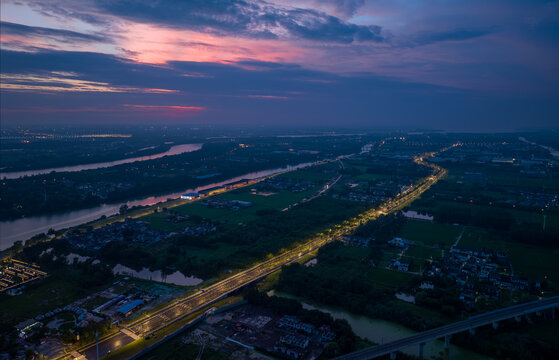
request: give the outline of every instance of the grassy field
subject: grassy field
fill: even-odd
[[[89,311],[91,311],[101,305],[108,301],[109,299],[99,296],[94,296],[94,297],[88,300],[84,303],[83,302],[82,307]]]
[[[425,319],[431,319],[443,324],[447,324],[461,320],[459,316],[451,316],[443,314],[441,312],[434,309],[428,308],[399,300],[395,300],[394,302],[397,306],[403,310],[407,310]]]
[[[379,265],[375,267],[371,266],[367,259],[369,250],[365,248],[354,246],[344,246],[335,250],[335,257],[340,263],[335,263],[323,264],[319,261],[315,268],[310,268],[335,278],[341,271],[348,273],[352,273],[356,277],[363,277],[370,281],[371,285],[377,287],[391,290],[410,280],[415,275],[411,274],[384,269],[384,266]],[[394,249],[388,249],[385,252],[387,260],[395,256],[395,252],[387,252]]]
[[[421,246],[413,246],[408,249],[405,254],[405,257],[409,257],[416,260],[434,260],[442,258],[443,254],[443,249],[432,248]]]
[[[398,255],[401,251],[401,249],[397,248],[388,247],[382,250],[382,257],[377,267],[382,268],[384,268],[389,265],[391,259],[392,259],[398,256]]]
[[[364,173],[366,174],[362,174],[355,176],[351,177],[356,181],[363,181],[376,182],[382,180],[388,179],[391,177],[388,175],[374,174]]]
[[[366,277],[371,280],[377,287],[391,290],[405,283],[411,279],[414,275],[413,274],[389,270],[382,268],[377,268],[373,270]]]
[[[530,177],[520,173],[518,168],[513,166],[490,166],[481,164],[477,166],[470,164],[466,167],[461,164],[453,165],[448,163],[447,167],[449,171],[448,179],[453,180],[462,180],[469,183],[475,182],[469,179],[463,179],[464,172],[482,172],[486,178],[488,183],[491,184],[503,187],[518,187],[536,189],[545,189],[553,191],[559,190],[559,184],[555,179],[549,178],[544,178]]]
[[[283,178],[288,178],[300,180],[306,180],[314,182],[325,182],[335,174],[328,173],[324,173],[324,170],[335,170],[339,167],[336,163],[330,163],[325,165],[314,167],[312,169],[302,169],[290,172],[283,174],[277,176]]]
[[[158,264],[175,265],[179,271],[187,275],[194,275],[206,279],[218,276],[224,271],[243,268],[271,254],[276,253],[310,237],[364,210],[368,206],[361,203],[339,200],[324,196],[284,212],[279,210],[286,203],[291,203],[295,196],[300,199],[306,194],[285,192],[287,201],[282,193],[270,196],[251,195],[249,191],[239,191],[226,194],[228,198],[250,201],[255,204],[251,207],[234,210],[209,208],[195,203],[179,208],[179,212],[206,217],[217,223],[218,231],[205,236],[193,237],[186,239],[160,243],[157,252],[153,254],[154,262]],[[154,227],[165,227],[172,223],[165,221],[163,214],[152,214],[144,219],[152,222]],[[277,200],[270,201],[274,196],[278,196]],[[120,262],[128,266],[122,258]]]
[[[94,288],[85,290],[66,280],[64,275],[61,271],[60,273],[53,273],[47,278],[28,284],[24,290],[24,294],[18,296],[0,295],[0,311],[4,314],[9,316],[9,320],[16,322],[22,321],[53,310],[59,307],[62,307],[91,293],[101,290],[101,288]]]
[[[407,220],[399,235],[401,237],[428,246],[439,246],[442,248],[448,249],[455,241],[462,229],[460,227],[449,225],[417,220]]]
[[[508,213],[519,223],[524,223],[531,224],[542,227],[544,219],[542,213],[535,211],[531,211],[499,207],[495,206],[475,204],[440,199],[435,202],[437,207],[444,208],[450,211],[465,209],[469,210],[473,216],[490,212],[504,212]],[[555,214],[546,214],[546,228],[555,231],[559,231],[559,216]],[[432,207],[427,207],[415,204],[411,206],[411,209],[416,211],[429,213],[432,212]]]
[[[232,200],[248,201],[252,203],[252,206],[235,210],[208,207],[197,202],[173,208],[173,212],[177,212],[184,215],[195,215],[212,220],[223,222],[231,224],[245,223],[259,219],[258,213],[263,210],[281,210],[294,203],[298,202],[304,198],[313,195],[321,186],[316,186],[304,192],[295,193],[288,191],[281,191],[272,195],[266,196],[251,194],[249,189],[241,189],[219,195],[216,197]],[[169,214],[161,213],[155,213],[141,218],[141,220],[147,221],[151,223],[153,228],[162,230],[179,231],[190,224],[187,222],[176,224],[163,220]]]

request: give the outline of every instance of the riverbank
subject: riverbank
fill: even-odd
[[[25,218],[0,222],[0,251],[7,250],[18,241],[26,241],[38,234],[45,233],[52,228],[61,233],[68,228],[90,226],[96,227],[122,220],[126,217],[140,217],[148,214],[158,207],[172,208],[193,201],[180,199],[181,194],[192,192],[198,192],[215,187],[218,187],[244,179],[259,181],[269,177],[311,166],[319,165],[334,160],[330,159],[324,159],[319,161],[301,163],[296,165],[248,173],[218,182],[202,185],[195,188],[156,196],[151,196],[141,199],[111,204],[104,204],[91,208],[72,211],[64,213]],[[119,214],[119,208],[124,205],[129,208],[142,207],[141,209],[129,211],[123,215]]]
[[[26,176],[33,176],[52,173],[53,172],[76,172],[84,170],[91,170],[110,167],[140,161],[144,161],[158,159],[167,156],[179,155],[184,153],[196,151],[200,150],[203,146],[202,142],[197,144],[187,144],[175,145],[165,152],[155,154],[112,161],[103,162],[88,164],[84,164],[52,168],[10,172],[0,173],[0,179],[17,179]]]
[[[417,333],[417,332],[397,323],[379,319],[375,319],[364,316],[351,313],[339,308],[324,306],[300,298],[286,293],[271,290],[267,294],[296,300],[300,302],[304,309],[313,310],[318,310],[330,314],[335,319],[344,319],[350,324],[353,330],[356,335],[378,344],[382,344],[388,342],[404,338]],[[491,359],[475,352],[454,345],[450,345],[448,355],[445,359],[458,360],[481,359]],[[437,357],[445,354],[444,341],[436,341],[425,344],[424,353],[425,358]],[[417,356],[418,352],[417,346],[412,346],[401,350],[407,354]]]

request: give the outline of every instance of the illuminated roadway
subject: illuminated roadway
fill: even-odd
[[[433,164],[425,162],[423,158],[433,156],[433,152],[414,159],[417,164],[427,166],[433,169],[433,173],[416,184],[409,190],[384,203],[378,208],[369,210],[356,217],[347,220],[304,244],[262,262],[246,270],[242,271],[186,297],[177,300],[149,315],[126,325],[126,329],[140,336],[147,336],[179,320],[233,292],[248,284],[264,277],[278,270],[283,266],[294,262],[314,252],[327,243],[340,239],[343,235],[351,233],[359,226],[380,216],[394,211],[418,197],[446,174],[445,170]],[[123,337],[122,331],[115,334],[109,335],[99,340],[100,358],[108,353],[100,349],[109,349],[113,351],[135,340],[129,336]],[[95,360],[96,348],[94,343],[77,350],[82,354],[86,354],[87,359]]]

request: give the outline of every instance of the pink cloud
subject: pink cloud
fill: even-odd
[[[187,30],[178,30],[154,26],[149,24],[129,23],[125,28],[120,44],[122,48],[126,50],[129,58],[138,62],[156,64],[162,64],[172,61],[217,62],[217,63],[234,62],[250,59],[273,62],[288,62],[301,58],[305,55],[305,51],[286,41],[263,39],[249,39],[232,36],[219,36]]]
[[[195,116],[200,111],[207,110],[203,107],[195,106],[163,105],[144,105],[124,104],[119,106],[105,107],[91,107],[69,108],[28,107],[30,108],[10,109],[2,108],[1,113],[28,113],[41,114],[64,113],[89,113],[93,112],[100,113],[106,113],[117,116],[127,116],[158,117],[179,118]]]

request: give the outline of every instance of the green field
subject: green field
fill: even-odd
[[[451,225],[433,223],[433,222],[417,220],[407,220],[399,235],[401,237],[428,246],[438,246],[447,249],[455,242],[462,229],[463,228]]]
[[[294,171],[289,172],[284,174],[278,175],[278,177],[295,179],[300,180],[306,180],[314,182],[325,182],[334,176],[336,174],[328,173],[324,173],[324,170],[331,170],[336,171],[338,167],[338,163],[330,163],[321,166],[317,166],[312,168],[314,170],[308,169],[302,169]]]
[[[89,311],[91,311],[101,305],[108,301],[109,299],[99,296],[94,296],[94,297],[88,300],[82,304],[82,307]]]
[[[442,249],[426,247],[422,246],[412,246],[405,252],[405,257],[413,258],[417,263],[417,260],[436,260],[442,258],[443,254],[443,250]]]
[[[236,210],[209,208],[198,203],[194,203],[175,208],[178,212],[206,218],[217,224],[217,231],[204,236],[178,237],[171,241],[158,243],[158,252],[151,254],[152,269],[173,265],[184,274],[197,276],[206,279],[220,275],[223,271],[243,268],[260,259],[289,247],[307,238],[364,210],[367,206],[361,203],[338,200],[325,196],[313,200],[286,211],[281,211],[285,206],[301,199],[314,190],[301,193],[282,192],[269,196],[252,195],[249,189],[239,189],[230,193],[223,194],[222,198],[251,201],[253,206]],[[167,228],[179,232],[192,219],[180,224],[173,224],[164,220],[165,214],[157,213],[142,218],[151,222],[153,227],[163,229]],[[132,267],[126,263],[127,259],[117,259],[122,264]],[[144,248],[144,252],[152,250]]]
[[[389,290],[392,290],[399,286],[403,285],[409,281],[414,276],[413,274],[390,270],[382,268],[376,268],[367,275],[367,278],[373,282],[377,287]]]
[[[2,315],[8,315],[10,320],[16,323],[53,310],[59,307],[62,307],[89,294],[101,289],[102,288],[84,290],[75,285],[73,282],[67,281],[62,271],[52,274],[48,277],[27,285],[24,290],[24,294],[16,296],[0,295],[0,307]]]
[[[555,179],[549,178],[544,178],[530,177],[520,173],[518,167],[504,165],[500,166],[484,165],[481,164],[477,166],[470,164],[466,166],[459,164],[456,165],[448,164],[449,175],[447,178],[450,180],[461,180],[465,183],[475,183],[476,181],[464,178],[464,172],[479,172],[483,173],[487,180],[488,184],[504,187],[518,187],[536,189],[545,189],[555,191],[559,189],[559,184]]]
[[[200,204],[201,200],[174,208],[173,211],[184,215],[195,215],[212,220],[223,222],[231,224],[246,223],[259,219],[259,212],[263,210],[281,210],[303,199],[316,193],[320,186],[316,186],[311,189],[303,192],[295,193],[288,191],[281,191],[272,195],[266,196],[251,194],[249,189],[240,189],[215,196],[217,197],[232,200],[248,201],[252,203],[252,206],[235,210],[209,207]],[[155,229],[174,231],[181,231],[184,227],[189,225],[189,221],[177,224],[163,220],[169,214],[161,213],[155,213],[141,218],[141,220],[150,222]]]
[[[362,181],[377,182],[377,181],[389,179],[392,176],[387,175],[377,174],[364,173],[366,174],[362,174],[355,176],[351,177],[356,181]]]

